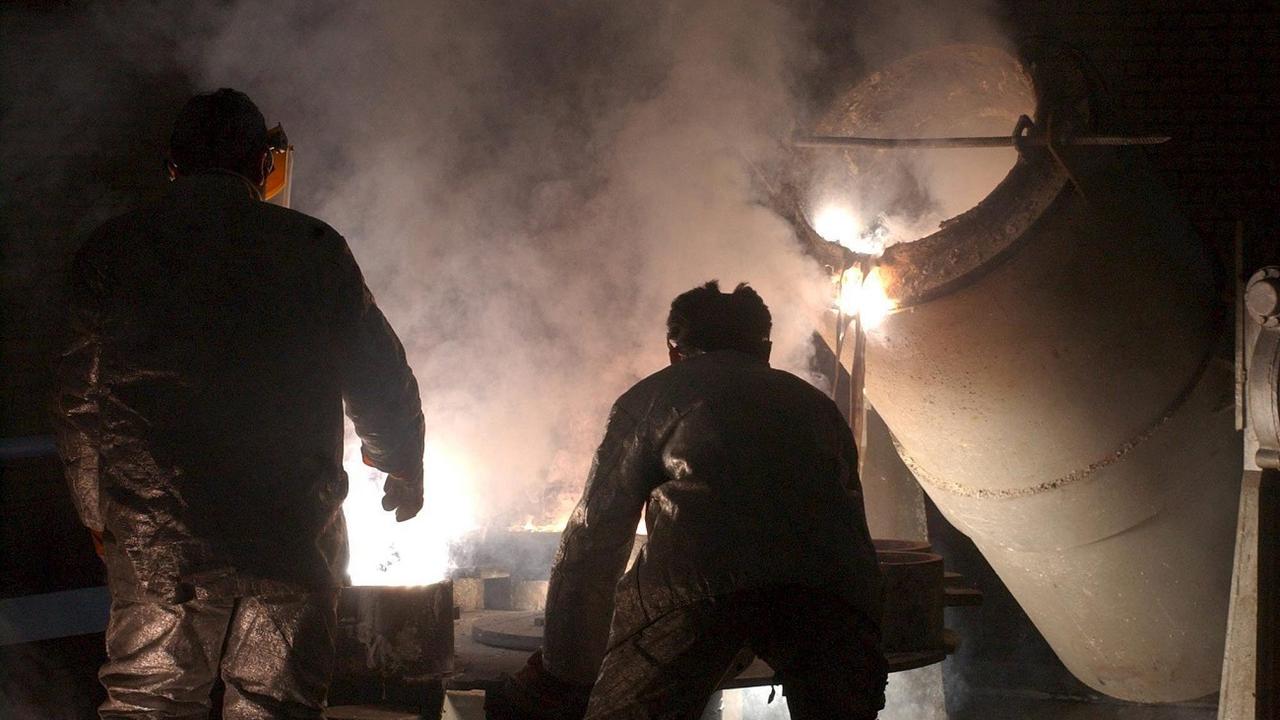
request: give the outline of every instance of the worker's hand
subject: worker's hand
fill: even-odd
[[[422,470],[418,470],[411,474],[388,474],[384,484],[384,495],[381,503],[384,510],[395,511],[397,522],[403,522],[416,516],[423,506],[424,502]]]

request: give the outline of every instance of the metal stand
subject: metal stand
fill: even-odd
[[[844,347],[852,340],[850,351],[848,398],[848,420],[859,454],[859,472],[861,472],[866,451],[867,431],[867,409],[864,394],[866,367],[866,336],[861,307],[852,317],[837,309],[834,346],[835,364],[832,382],[831,398],[840,403],[840,376],[844,368]],[[860,289],[864,284],[873,266],[874,260],[871,256],[857,254],[850,271],[856,268],[856,281]],[[843,275],[837,292],[843,293]]]
[[[1280,720],[1280,633],[1276,632],[1280,615],[1280,489],[1280,267],[1266,267],[1253,274],[1243,292],[1243,311],[1247,317],[1243,325],[1247,361],[1243,369],[1243,422],[1246,432],[1246,473],[1238,550],[1231,625],[1254,620],[1253,638],[1241,637],[1236,627],[1229,628],[1220,717],[1226,720]],[[1233,656],[1247,655],[1253,649],[1253,678],[1247,678],[1249,668],[1232,665]],[[1256,477],[1256,515],[1247,501]],[[1246,702],[1251,685],[1254,703]],[[1254,607],[1246,607],[1252,598]]]

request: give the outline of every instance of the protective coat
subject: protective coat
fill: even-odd
[[[73,341],[62,358],[57,409],[60,447],[81,518],[89,528],[103,532],[113,598],[153,602],[303,592],[335,587],[344,581],[347,549],[341,504],[348,490],[343,465],[343,402],[363,442],[365,461],[384,471],[420,475],[423,452],[423,418],[417,386],[399,341],[375,303],[344,239],[324,223],[295,211],[260,202],[244,179],[230,174],[204,174],[177,180],[159,202],[104,223],[76,256],[72,277]]]
[[[835,404],[807,382],[736,351],[717,351],[688,358],[641,381],[616,401],[582,498],[564,532],[549,586],[544,649],[547,671],[568,682],[592,684],[607,648],[659,617],[681,607],[746,589],[789,584],[826,589],[875,627],[881,616],[881,584],[876,556],[866,524],[853,439]],[[643,509],[649,537],[631,569],[620,580]]]
[[[106,636],[108,660],[99,673],[108,697],[99,710],[99,720],[150,720],[178,718],[197,720],[210,719],[211,693],[219,676],[225,688],[220,718],[227,720],[321,719],[331,674],[335,649],[337,589],[317,593],[202,600],[173,604],[114,601]]]

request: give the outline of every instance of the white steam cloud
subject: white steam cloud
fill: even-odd
[[[823,63],[853,73],[810,80],[835,92],[874,69],[937,45],[961,42],[1006,47],[986,1],[879,0],[863,3],[752,0],[365,2],[284,0],[272,3],[119,3],[77,6],[30,4],[5,10],[0,57],[8,71],[0,115],[6,130],[5,205],[9,225],[0,288],[9,309],[31,327],[55,326],[56,274],[78,232],[133,203],[148,185],[116,182],[123,162],[152,158],[159,186],[161,144],[189,82],[202,89],[231,86],[251,94],[271,123],[282,121],[298,151],[293,206],[328,222],[348,238],[384,310],[404,341],[423,391],[429,439],[426,509],[418,520],[398,526],[377,506],[376,476],[354,475],[350,502],[357,582],[435,581],[448,562],[448,541],[469,528],[560,521],[579,492],[610,401],[637,379],[663,366],[663,319],[673,296],[709,279],[752,282],[774,311],[774,366],[808,375],[813,321],[830,302],[831,286],[816,264],[801,257],[789,226],[759,203],[752,167],[775,167],[794,118],[812,110],[791,80]],[[955,155],[926,157],[906,174],[943,218],[980,196]],[[810,198],[867,199],[856,208],[918,223],[919,215],[899,214],[880,174],[851,182],[846,163],[830,181],[813,184]],[[936,682],[922,690],[895,675],[887,716],[932,717],[937,711]],[[926,127],[880,126],[884,134],[1005,133],[1009,116],[970,129],[943,122]],[[749,691],[740,702],[744,717],[776,717],[785,706],[781,698],[761,708],[760,691]],[[27,697],[13,686],[0,690],[0,705],[10,708]],[[967,117],[942,105],[938,121]],[[814,47],[806,37],[826,38],[837,50]],[[41,717],[65,715],[42,702]],[[893,699],[919,697],[920,707]]]
[[[277,3],[119,3],[63,12],[33,8],[4,16],[18,43],[3,46],[13,92],[4,117],[14,147],[41,148],[12,156],[6,177],[24,198],[66,197],[80,203],[64,212],[85,228],[132,203],[158,168],[166,127],[189,88],[238,87],[256,99],[271,122],[283,122],[298,150],[294,206],[327,221],[348,237],[380,302],[405,342],[423,390],[430,436],[427,510],[423,519],[394,529],[378,508],[376,488],[355,475],[350,506],[369,513],[352,521],[356,553],[369,532],[397,534],[402,566],[410,546],[446,553],[442,540],[472,526],[549,525],[562,518],[580,488],[610,400],[635,380],[663,365],[662,322],[672,296],[710,278],[752,282],[775,312],[775,364],[806,375],[813,320],[830,300],[831,286],[798,251],[789,226],[759,204],[752,171],[785,165],[783,143],[798,115],[808,129],[814,91],[834,97],[869,71],[940,43],[973,42],[1002,46],[983,3],[963,9],[938,2],[871,2],[857,8],[826,2],[729,1],[428,3],[286,2]],[[49,232],[17,232],[5,255],[6,296],[34,327],[57,296],[46,286],[68,254],[49,252]],[[27,231],[51,225],[36,203],[17,203],[11,216]],[[134,171],[132,184],[114,182],[125,159],[154,158],[154,173]],[[927,193],[966,174],[955,167],[921,174]],[[839,177],[807,188],[846,199]],[[877,174],[852,189],[873,195],[890,184]]]
[[[429,445],[450,459],[427,468],[454,467],[465,477],[428,477],[425,517],[410,525],[454,522],[470,511],[479,526],[562,521],[579,493],[610,402],[632,383],[665,365],[664,319],[674,295],[715,277],[727,288],[747,280],[762,294],[774,314],[774,365],[807,375],[814,318],[829,301],[829,284],[802,255],[788,225],[758,203],[750,166],[774,161],[795,109],[788,82],[790,22],[786,11],[769,1],[704,3],[323,3],[243,4],[209,18],[210,33],[190,51],[205,87],[234,86],[256,99],[270,122],[282,121],[297,150],[293,206],[327,221],[347,237],[380,304],[403,339],[423,392]],[[375,506],[376,493],[353,480],[352,502]],[[403,535],[399,552],[424,539],[424,529]],[[349,509],[357,555],[363,529]]]

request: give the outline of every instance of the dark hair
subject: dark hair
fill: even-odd
[[[721,292],[717,281],[713,280],[678,296],[672,303],[667,322],[667,337],[670,344],[683,354],[731,349],[767,358],[769,353],[769,336],[771,329],[771,314],[759,294],[745,283],[739,284],[731,294]]]
[[[246,94],[229,88],[223,88],[215,91],[196,95],[187,102],[177,117],[170,139],[170,159],[180,172],[191,173],[214,169],[223,169],[251,176],[258,171],[256,165],[267,144],[267,129],[263,115]]]

